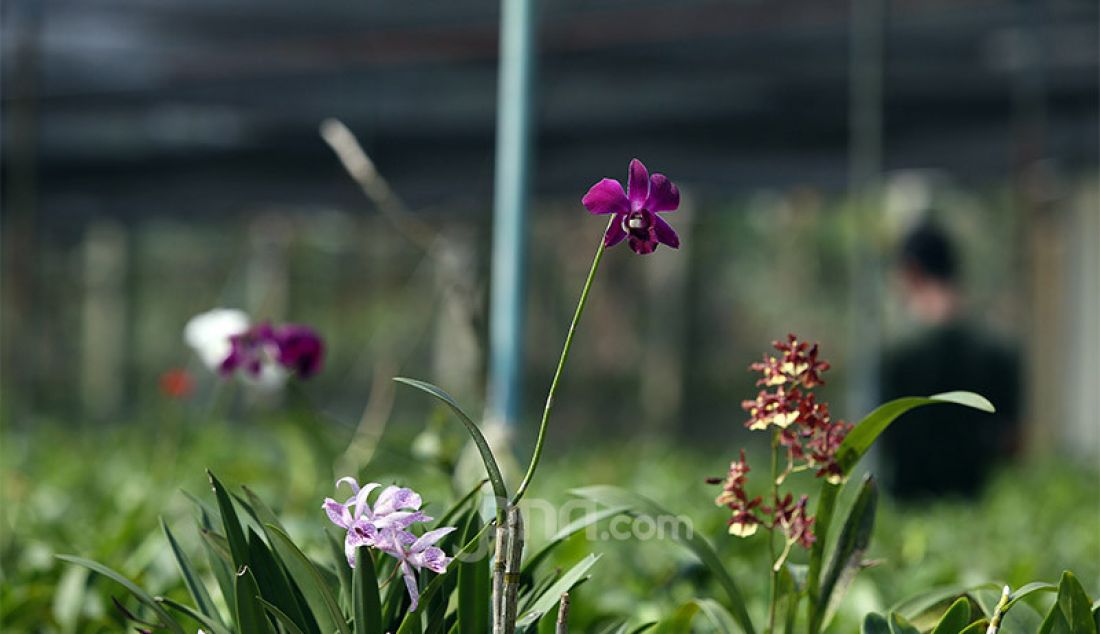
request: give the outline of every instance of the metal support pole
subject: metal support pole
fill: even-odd
[[[501,0],[500,48],[491,281],[487,421],[512,425],[518,417],[522,400],[521,394],[525,284],[526,213],[531,157],[531,114],[534,35],[534,0]]]

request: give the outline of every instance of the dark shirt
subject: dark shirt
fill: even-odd
[[[882,437],[888,486],[897,498],[910,499],[948,495],[972,496],[979,492],[993,465],[1012,451],[1017,431],[1019,404],[1019,362],[1014,350],[996,341],[977,326],[960,321],[933,328],[887,352],[883,361],[881,391],[884,400],[907,396],[927,396],[942,392],[961,390],[977,392],[991,401],[998,411],[993,415],[956,405],[936,405],[917,409],[905,414],[891,425]]]

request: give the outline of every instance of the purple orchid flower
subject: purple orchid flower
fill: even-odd
[[[656,213],[678,209],[680,198],[678,189],[665,175],[657,173],[650,176],[645,166],[637,158],[630,162],[627,188],[625,192],[619,181],[606,178],[593,185],[582,200],[582,204],[593,214],[615,214],[604,236],[604,245],[609,248],[627,238],[631,249],[640,254],[653,253],[660,242],[672,248],[679,248],[679,239],[673,228]]]
[[[279,354],[279,349],[274,330],[267,322],[250,328],[243,332],[229,336],[230,348],[229,353],[222,362],[219,369],[222,375],[229,375],[240,369],[246,372],[254,378],[259,378],[264,372],[266,366],[270,366],[277,358]]]
[[[347,530],[345,538],[345,553],[350,567],[355,568],[355,551],[359,546],[380,547],[382,538],[394,534],[402,543],[413,543],[417,538],[407,530],[414,523],[431,521],[432,518],[419,511],[422,501],[420,495],[410,489],[393,486],[384,489],[372,507],[368,500],[369,494],[382,485],[375,483],[367,483],[361,487],[352,477],[343,477],[335,485],[348,484],[354,494],[342,504],[331,498],[326,498],[322,506],[331,521],[338,526]]]
[[[287,324],[276,329],[273,334],[278,348],[278,361],[283,367],[293,370],[302,378],[307,378],[318,373],[322,367],[324,355],[324,344],[318,334],[312,329],[306,326],[294,324]]]
[[[279,387],[286,380],[288,372],[296,372],[301,378],[307,378],[319,372],[323,363],[324,351],[323,340],[310,328],[302,325],[288,324],[276,328],[267,323],[263,323],[229,336],[229,351],[217,368],[223,376],[228,376],[239,370],[248,378],[260,386]]]
[[[417,609],[419,598],[419,587],[415,571],[426,568],[438,574],[445,573],[447,565],[454,559],[445,555],[445,552],[434,544],[457,528],[453,527],[443,527],[426,532],[410,544],[404,541],[399,531],[389,531],[385,533],[386,541],[380,550],[397,558],[410,599],[410,612]]]

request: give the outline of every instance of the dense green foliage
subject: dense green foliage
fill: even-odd
[[[137,606],[122,587],[54,557],[68,553],[107,563],[154,594],[193,604],[157,517],[162,515],[182,550],[190,555],[210,586],[214,586],[195,527],[195,505],[180,490],[215,504],[203,471],[208,467],[227,482],[248,484],[274,508],[294,540],[319,561],[333,561],[319,500],[331,493],[336,442],[295,420],[226,424],[175,421],[89,429],[44,425],[31,431],[7,433],[3,447],[1,627],[6,631],[77,632],[120,631],[122,614],[110,604],[115,596],[133,611]],[[1036,580],[1058,583],[1063,568],[1073,569],[1088,595],[1096,596],[1100,579],[1100,539],[1094,470],[1053,463],[1021,466],[1001,473],[978,502],[946,500],[917,508],[900,508],[883,498],[867,559],[880,562],[857,577],[830,630],[853,631],[868,611],[886,612],[901,600],[935,588],[997,582],[1017,588]],[[769,557],[762,536],[737,540],[724,536],[726,515],[712,505],[713,490],[702,479],[724,469],[725,456],[652,444],[617,443],[612,452],[597,446],[552,456],[530,496],[559,504],[570,499],[570,489],[606,482],[644,494],[692,522],[696,533],[708,539],[739,584],[751,614],[759,622],[766,607],[767,586],[748,583]],[[574,565],[590,552],[604,555],[588,573],[594,580],[574,591],[571,621],[576,631],[591,631],[626,614],[634,625],[675,614],[696,597],[724,597],[718,584],[686,549],[665,540],[588,540],[580,535],[566,540],[543,564],[546,570]],[[433,512],[439,514],[465,490],[449,470],[412,457],[408,451],[412,426],[394,425],[363,474],[376,481],[416,482]],[[530,523],[529,553],[536,553],[549,536],[539,525]],[[1025,600],[1045,612],[1055,597],[1052,593],[1039,593]],[[839,496],[838,510],[851,505],[855,487]],[[710,606],[702,602],[691,610],[706,612]]]

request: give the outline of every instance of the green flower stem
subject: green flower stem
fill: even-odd
[[[533,454],[527,472],[512,499],[510,504],[515,505],[521,500],[530,484],[539,463],[543,449],[546,431],[555,396],[564,367],[569,356],[577,325],[583,313],[591,287],[604,252],[605,248],[602,235],[597,249],[564,343],[563,349],[549,390],[540,425]],[[609,223],[614,221],[616,216],[613,215]]]
[[[766,632],[772,634],[775,630],[776,613],[778,600],[778,588],[779,572],[775,564],[777,563],[774,541],[775,537],[773,529],[769,533],[768,540],[771,565],[770,576],[770,582],[768,624]],[[773,431],[770,449],[770,469],[773,501],[773,505],[778,503],[778,460],[777,455],[779,443],[779,435],[778,431]],[[784,551],[784,558],[788,551]],[[789,550],[790,543],[786,546]]]

